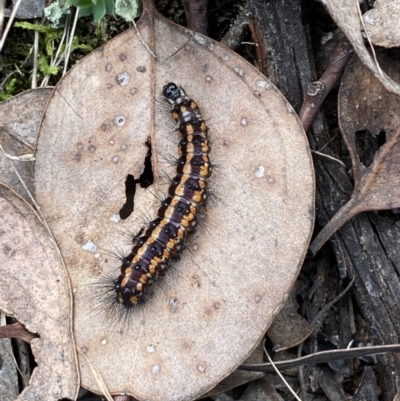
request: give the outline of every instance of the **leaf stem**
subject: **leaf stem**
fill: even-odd
[[[308,250],[314,255],[315,255],[330,237],[349,220],[360,212],[359,203],[352,197],[331,219],[323,228],[312,242]]]

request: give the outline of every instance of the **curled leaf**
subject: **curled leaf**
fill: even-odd
[[[400,176],[400,98],[394,94],[389,92],[359,60],[348,66],[343,79],[339,95],[339,115],[341,128],[344,140],[351,156],[353,168],[354,188],[352,196],[348,203],[342,207],[317,236],[310,246],[310,251],[315,254],[330,237],[335,232],[348,220],[363,211],[387,209],[400,207],[400,188],[399,184]],[[367,166],[360,161],[360,156],[357,152],[357,143],[363,130],[370,140],[378,136],[380,132],[384,132],[386,137],[386,143],[377,150],[375,154],[371,156],[372,163]],[[400,78],[397,63],[381,58],[380,62],[395,80]]]

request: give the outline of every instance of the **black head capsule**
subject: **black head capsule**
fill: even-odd
[[[168,100],[171,104],[175,104],[177,100],[181,97],[182,94],[180,89],[175,83],[169,82],[171,83],[166,84],[163,89],[163,94]]]

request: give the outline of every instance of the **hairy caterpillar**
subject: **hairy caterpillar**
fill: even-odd
[[[197,210],[207,199],[207,180],[210,176],[212,169],[209,157],[210,144],[207,138],[207,127],[201,116],[196,102],[188,97],[182,88],[173,83],[167,83],[163,89],[163,95],[172,106],[172,116],[178,124],[178,131],[181,137],[178,147],[180,157],[177,162],[176,175],[171,181],[167,198],[163,200],[157,212],[157,218],[149,223],[148,227],[135,238],[133,247],[129,255],[123,258],[119,277],[114,280],[114,289],[116,293],[116,302],[128,308],[144,302],[147,288],[159,277],[164,275],[167,269],[171,258],[179,255],[188,232],[192,231],[195,227]]]

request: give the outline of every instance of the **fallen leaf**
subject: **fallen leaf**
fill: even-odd
[[[334,1],[326,0],[321,0],[336,23],[340,27],[354,47],[355,51],[365,66],[369,68],[377,79],[380,80],[387,90],[400,96],[400,84],[391,78],[384,72],[382,70],[370,54],[365,45],[362,33],[363,27],[361,21],[362,16],[360,14],[358,2],[353,0],[338,0]]]
[[[302,263],[313,226],[314,212],[314,177],[307,140],[293,109],[273,85],[253,67],[233,52],[210,39],[168,22],[156,13],[154,17],[146,10],[137,25],[140,36],[131,28],[81,61],[60,81],[51,97],[41,125],[35,165],[36,196],[59,244],[70,274],[75,298],[75,331],[77,344],[99,371],[112,394],[128,393],[140,400],[193,399],[206,392],[234,370],[255,348],[287,297]],[[216,200],[208,202],[205,218],[187,241],[188,250],[177,262],[143,307],[133,310],[126,321],[94,311],[95,284],[104,275],[117,277],[119,263],[106,252],[118,248],[128,253],[130,246],[122,231],[137,233],[143,224],[143,214],[154,216],[159,203],[154,193],[165,192],[175,168],[166,162],[167,155],[177,155],[176,127],[161,94],[163,86],[172,81],[180,85],[195,99],[210,130],[212,145],[211,157],[216,164],[211,180]],[[120,221],[118,213],[125,201],[125,181],[128,174],[139,178],[151,138],[152,165],[156,180],[150,190],[136,189],[134,214]],[[98,386],[85,359],[79,357],[83,387],[99,393]],[[148,43],[158,58],[154,59],[142,42]]]
[[[30,386],[24,389],[17,399],[18,401],[57,400],[64,397],[75,399],[79,383],[74,344],[71,325],[71,302],[67,277],[53,243],[30,206],[23,200],[15,195],[4,186],[0,186],[0,220],[2,248],[0,254],[0,307],[6,313],[14,316],[32,333],[38,334],[40,338],[31,340],[32,351],[38,365],[35,369],[30,380]]]
[[[326,241],[348,220],[363,211],[389,209],[400,207],[400,188],[398,184],[400,177],[399,161],[400,149],[399,139],[400,135],[400,98],[387,90],[359,60],[349,65],[344,75],[339,94],[339,120],[344,140],[351,156],[354,187],[352,196],[348,203],[343,206],[320,232],[310,246],[310,251],[315,254]],[[356,147],[356,140],[361,130],[367,130],[367,135],[377,135],[382,131],[386,131],[386,142],[376,153],[373,157],[373,163],[367,166],[360,162]],[[397,62],[391,62],[382,58],[380,62],[394,79],[399,79],[400,75],[398,71]]]
[[[29,343],[35,338],[37,338],[37,336],[33,334],[26,330],[26,328],[19,322],[15,322],[17,323],[9,324],[4,326],[0,326],[0,338],[18,338],[23,340]]]
[[[26,91],[9,99],[0,103],[0,145],[4,152],[12,156],[21,156],[34,153],[37,136],[37,130],[42,117],[45,106],[52,91],[50,87]],[[9,159],[3,155],[0,148],[0,181],[13,189],[29,201],[29,197],[24,187],[12,167]],[[12,163],[25,184],[32,193],[33,190],[33,161],[17,161],[13,160]]]
[[[202,395],[201,398],[211,397],[215,395],[220,394],[227,391],[238,387],[250,382],[252,382],[266,375],[262,372],[250,372],[237,369],[235,371],[225,378],[220,382],[213,388],[208,392]],[[245,361],[244,364],[261,363],[264,361],[264,349],[263,351],[264,337],[258,345],[251,354]]]
[[[366,30],[366,34],[374,45],[387,48],[398,47],[400,46],[400,0],[376,0],[373,5],[373,8],[364,14],[363,18]]]
[[[297,312],[298,308],[298,305],[294,298],[295,293],[291,292],[290,297],[272,324],[267,333],[274,346],[273,351],[278,352],[294,347],[305,341],[312,333],[315,329]]]

